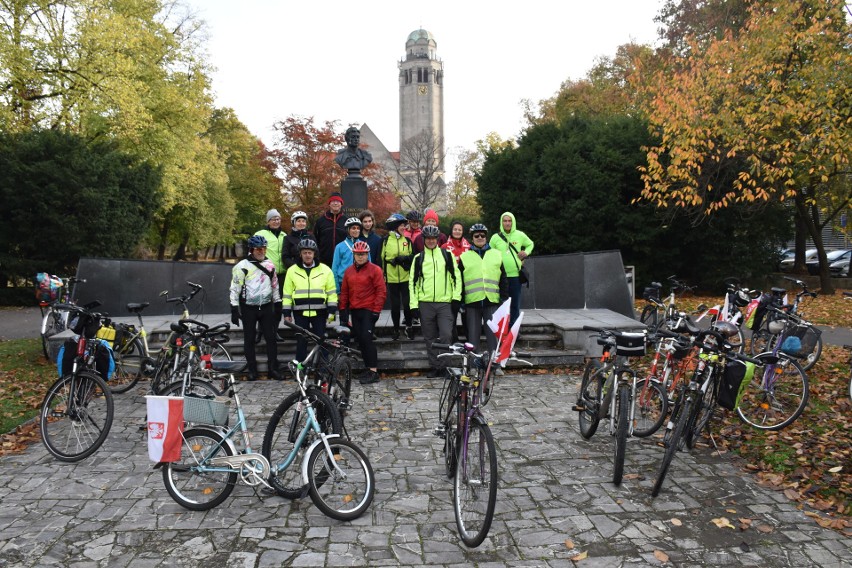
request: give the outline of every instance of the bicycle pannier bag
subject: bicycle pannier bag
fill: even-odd
[[[97,349],[91,366],[98,372],[106,382],[114,375],[115,363],[113,351],[106,342],[102,339],[101,347]],[[60,349],[57,358],[57,370],[60,377],[65,373],[70,373],[73,366],[74,358],[76,357],[77,341],[73,339],[67,339]],[[86,356],[87,358],[91,357],[91,353],[87,351]]]
[[[634,356],[643,356],[645,353],[645,333],[630,333],[626,332],[615,337],[616,343],[616,355],[629,357]]]
[[[35,294],[37,300],[45,302],[52,302],[58,299],[60,294],[60,290],[63,284],[61,278],[47,273],[37,273],[35,280]]]
[[[519,281],[521,285],[528,285],[530,281],[529,274],[527,270],[526,266],[521,266],[519,273]]]
[[[736,409],[746,389],[753,378],[755,369],[755,365],[751,363],[745,363],[738,361],[731,361],[726,364],[719,390],[718,401],[719,406],[731,410]]]

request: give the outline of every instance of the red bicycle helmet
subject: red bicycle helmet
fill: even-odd
[[[354,253],[370,253],[370,248],[367,242],[363,241],[358,241],[353,244],[352,251]]]

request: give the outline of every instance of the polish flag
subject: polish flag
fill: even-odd
[[[156,396],[147,395],[147,416],[148,452],[150,460],[157,463],[164,462],[174,462],[180,459],[182,443],[182,436],[184,424],[183,415],[183,398],[179,397]]]
[[[505,302],[498,307],[487,324],[498,339],[508,331],[510,319],[511,298],[508,298]]]
[[[505,367],[507,360],[510,358],[513,347],[518,337],[521,324],[524,314],[522,311],[512,327],[500,339],[498,345],[498,354],[495,362],[500,363],[501,367]]]

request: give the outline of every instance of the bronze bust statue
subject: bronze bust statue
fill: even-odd
[[[347,147],[338,150],[335,160],[338,165],[345,169],[351,174],[356,174],[373,161],[370,152],[359,148],[360,138],[360,130],[353,126],[347,129],[345,136]]]

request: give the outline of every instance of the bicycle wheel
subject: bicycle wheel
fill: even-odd
[[[191,377],[189,383],[184,390],[184,382],[181,380],[175,381],[166,386],[160,393],[161,396],[175,396],[179,397],[189,394],[204,398],[221,396],[222,392],[214,385],[210,382],[193,377]]]
[[[142,376],[143,372],[144,347],[142,342],[138,337],[136,339],[113,351],[115,363],[115,371],[108,383],[110,390],[115,394],[119,394],[127,392],[135,386]]]
[[[642,312],[640,316],[640,322],[645,325],[648,329],[652,330],[656,330],[659,324],[658,319],[658,315],[656,307],[649,304],[644,307]]]
[[[95,371],[81,370],[76,375],[68,374],[57,380],[49,389],[41,405],[40,420],[41,438],[48,451],[59,460],[69,462],[76,462],[86,458],[97,450],[105,440],[112,424],[114,411],[112,395],[103,379]]]
[[[799,363],[785,355],[774,356],[770,353],[764,353],[756,357],[766,364],[756,367],[754,377],[746,388],[737,408],[737,413],[741,420],[755,428],[763,430],[781,430],[796,420],[803,413],[809,398],[809,386],[807,376]],[[771,363],[777,359],[777,363]]]
[[[629,424],[630,386],[624,385],[619,385],[614,402],[616,407],[613,411],[616,418],[615,439],[614,469],[613,478],[613,484],[620,485],[623,475]]]
[[[328,439],[331,455],[323,444],[316,445],[308,457],[307,468],[309,492],[313,502],[325,515],[336,520],[347,521],[360,517],[371,504],[375,493],[375,477],[370,463],[365,453],[351,441],[339,438]]]
[[[668,409],[668,399],[660,383],[652,379],[643,379],[637,382],[634,404],[633,436],[640,437],[647,437],[652,435],[663,425]]]
[[[652,490],[652,496],[656,497],[659,493],[672,461],[675,454],[678,450],[682,443],[681,439],[685,430],[686,425],[692,412],[693,402],[688,394],[683,404],[680,408],[669,437],[655,484]]]
[[[54,360],[50,356],[50,348],[49,341],[50,337],[64,330],[64,325],[60,315],[50,307],[43,318],[41,338],[44,356],[50,361]]]
[[[602,387],[603,383],[602,368],[600,361],[596,360],[590,360],[585,367],[580,389],[578,405],[584,409],[579,412],[579,425],[581,435],[586,439],[591,438],[597,430],[599,422],[598,409],[601,403]]]
[[[694,424],[690,424],[685,434],[685,438],[686,446],[690,449],[694,448],[701,433],[708,425],[717,405],[716,398],[716,384],[715,379],[702,394],[699,399],[696,407]]]
[[[297,439],[307,423],[307,412],[303,409],[301,392],[296,391],[283,400],[273,413],[265,431],[261,452],[269,460],[271,467],[270,484],[280,496],[290,499],[295,499],[307,496],[309,489],[301,473],[301,465],[309,447],[318,437],[313,430],[309,429],[304,440]],[[329,397],[312,385],[307,390],[307,394],[317,415],[317,419],[323,432],[327,434],[340,434],[342,430],[342,420],[334,404]]]
[[[761,328],[752,332],[750,343],[750,354],[753,356],[769,351],[770,342],[773,336],[764,325]]]
[[[352,362],[349,358],[345,356],[335,361],[332,367],[332,375],[329,381],[329,395],[339,410],[341,419],[345,418],[345,413],[350,407],[350,399],[352,376]]]
[[[237,482],[237,471],[218,466],[215,470],[200,470],[209,466],[211,458],[230,456],[234,455],[232,447],[223,441],[223,436],[214,430],[203,428],[193,428],[184,432],[179,461],[165,464],[162,469],[164,484],[169,494],[178,504],[187,509],[195,511],[203,511],[211,509],[222,503],[232,492]]]
[[[455,519],[460,536],[465,545],[472,548],[479,546],[486,537],[492,522],[496,504],[498,475],[496,449],[492,434],[488,426],[477,417],[471,420],[466,444],[463,442],[459,452],[459,463],[455,473],[453,494]]]

